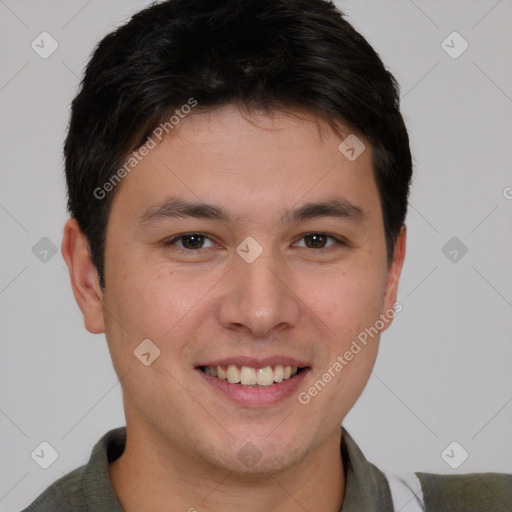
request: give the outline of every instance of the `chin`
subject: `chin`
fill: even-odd
[[[311,448],[301,436],[283,430],[279,436],[268,435],[271,428],[267,427],[261,435],[253,431],[247,434],[233,436],[226,444],[226,439],[221,443],[208,447],[205,442],[201,448],[203,452],[202,457],[218,468],[239,474],[254,475],[268,473],[279,473],[295,465],[309,453]]]

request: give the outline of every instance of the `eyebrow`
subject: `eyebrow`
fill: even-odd
[[[202,202],[188,202],[176,197],[170,197],[157,204],[146,209],[138,218],[139,224],[144,225],[154,222],[175,218],[193,218],[229,222],[233,220],[227,211],[223,208],[215,205]],[[353,223],[359,223],[366,219],[366,212],[361,208],[352,204],[345,198],[335,197],[320,201],[306,203],[294,209],[286,211],[280,220],[280,224],[289,224],[303,222],[307,220],[324,217],[333,217]]]

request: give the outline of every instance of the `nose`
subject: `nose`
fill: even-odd
[[[224,328],[245,332],[255,338],[264,338],[285,328],[297,325],[301,315],[301,302],[293,290],[293,284],[285,264],[269,251],[265,251],[251,264],[236,255],[232,270],[226,277],[229,281],[220,300],[218,311],[218,319]]]

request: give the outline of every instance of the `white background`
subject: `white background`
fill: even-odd
[[[404,305],[391,328],[383,335],[377,365],[365,391],[343,424],[373,463],[384,469],[408,469],[447,473],[486,471],[512,472],[512,286],[511,201],[504,196],[512,185],[512,2],[508,0],[453,1],[369,0],[362,2],[337,2],[351,21],[367,38],[402,85],[402,109],[410,132],[415,168],[409,215],[407,255],[398,300]],[[60,250],[63,223],[67,219],[62,153],[69,108],[90,53],[99,40],[149,2],[122,0],[100,1],[0,0],[0,35],[2,62],[0,74],[1,141],[0,216],[2,247],[0,254],[0,320],[1,342],[0,373],[0,511],[19,511],[59,477],[87,461],[92,446],[107,430],[124,424],[120,388],[111,365],[104,337],[88,334],[74,300]],[[32,451],[44,440],[58,451],[58,460],[44,471],[31,458]],[[440,454],[452,441],[457,441],[470,455],[457,470],[450,469]],[[42,31],[48,31],[60,46],[48,59],[42,59],[30,46]],[[455,30],[470,44],[467,50],[455,60],[440,45]],[[31,250],[42,237],[48,237],[60,251],[43,264]],[[466,245],[468,252],[454,264],[441,250],[454,235]],[[457,50],[461,41],[451,38],[447,42]]]

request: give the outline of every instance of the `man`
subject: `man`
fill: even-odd
[[[325,512],[393,511],[400,497],[408,496],[405,510],[505,510],[512,507],[512,476],[496,474],[442,476],[423,473],[401,482],[370,465],[341,423],[364,389],[376,359],[380,334],[389,326],[399,306],[395,297],[405,254],[405,220],[412,167],[407,133],[398,107],[398,86],[375,52],[331,4],[323,0],[170,0],[147,8],[102,40],[88,65],[80,92],[74,101],[65,150],[70,219],[66,224],[62,246],[75,297],[90,333],[104,333],[123,392],[126,427],[109,432],[96,444],[88,464],[54,483],[27,511],[270,511],[321,510]]]

